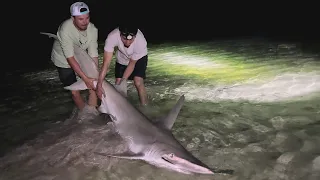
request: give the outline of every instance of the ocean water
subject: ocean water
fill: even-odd
[[[155,167],[141,161],[102,157],[94,153],[102,150],[112,152],[125,149],[125,142],[115,133],[108,117],[101,115],[87,123],[77,123],[77,111],[68,92],[61,87],[55,68],[51,64],[44,69],[22,72],[12,72],[5,75],[5,82],[0,86],[6,93],[1,93],[0,112],[1,121],[0,125],[1,141],[0,180],[58,180],[135,179],[143,180],[150,179],[188,179],[275,180],[315,180],[320,178],[320,79],[319,56],[315,53],[305,53],[297,44],[273,44],[263,41],[240,40],[234,41],[230,40],[198,44],[165,44],[150,48],[148,75],[146,85],[151,105],[142,111],[152,119],[168,112],[182,94],[186,96],[186,101],[171,131],[184,147],[206,164],[213,168],[234,170],[234,175],[216,174],[211,176],[205,175],[186,175]],[[129,81],[129,90],[128,97],[134,106],[138,106],[138,96],[133,84]],[[235,72],[243,72],[232,74],[231,63],[236,63]],[[109,75],[106,80],[114,82],[113,75]],[[180,68],[190,68],[186,70],[175,71]]]

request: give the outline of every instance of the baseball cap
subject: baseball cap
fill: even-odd
[[[125,37],[125,38],[129,40],[133,38],[134,35],[135,37],[136,33],[137,35],[138,29],[136,26],[132,25],[120,25],[119,28],[120,34]]]
[[[77,2],[73,3],[70,7],[70,12],[72,16],[78,16],[86,14],[90,12],[89,9],[89,7],[83,2]]]

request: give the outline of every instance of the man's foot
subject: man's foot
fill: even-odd
[[[86,121],[94,119],[94,118],[100,114],[98,110],[93,106],[85,105],[85,107],[81,110],[78,112],[78,121],[79,123],[86,122]]]

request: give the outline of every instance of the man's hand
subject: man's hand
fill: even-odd
[[[113,55],[113,51],[110,52],[104,51],[103,62],[101,69],[99,74],[98,81],[96,89],[96,93],[99,99],[102,100],[102,94],[105,98],[105,93],[103,89],[102,84],[108,71],[109,71],[109,66]]]
[[[97,89],[94,87],[94,83],[93,82],[97,79],[91,78],[85,78],[84,81],[89,90],[93,90]]]
[[[103,90],[102,83],[98,82],[97,85],[96,89],[96,93],[99,99],[102,100],[102,94],[104,98],[105,96],[105,91]]]

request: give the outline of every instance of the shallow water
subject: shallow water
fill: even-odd
[[[221,169],[232,169],[236,172],[232,175],[216,174],[212,176],[204,175],[185,175],[152,166],[144,162],[103,157],[93,153],[101,151],[108,152],[122,151],[127,147],[118,135],[114,133],[108,118],[101,116],[92,121],[79,124],[76,119],[76,111],[72,103],[69,93],[61,88],[54,68],[25,73],[18,77],[8,73],[6,77],[8,83],[1,89],[8,89],[7,94],[2,94],[0,107],[1,119],[2,157],[0,163],[1,172],[0,179],[6,180],[37,179],[45,180],[82,179],[212,179],[222,180],[227,179],[237,180],[241,179],[263,180],[267,179],[292,180],[304,179],[313,180],[320,178],[320,83],[319,58],[317,54],[303,53],[294,45],[276,45],[264,42],[238,41],[222,41],[205,44],[199,44],[195,46],[211,46],[220,48],[211,51],[218,52],[222,49],[226,57],[242,60],[245,55],[256,68],[269,67],[274,74],[265,79],[266,70],[242,81],[224,83],[218,79],[204,81],[201,72],[193,80],[182,76],[184,72],[180,72],[181,76],[167,75],[161,74],[156,62],[157,58],[163,55],[157,52],[166,53],[166,61],[161,62],[163,66],[170,63],[182,66],[192,66],[192,63],[182,64],[191,60],[184,60],[160,47],[153,47],[150,51],[150,67],[147,73],[151,75],[146,82],[151,104],[144,112],[151,118],[159,116],[169,111],[181,94],[185,94],[186,100],[173,128],[173,134],[190,152],[211,167]],[[195,45],[183,44],[185,45],[162,45],[172,49],[181,49],[195,57],[202,53],[212,53],[208,58],[200,58],[200,63],[205,64],[214,57],[214,53],[207,50],[193,50]],[[137,95],[132,83],[129,83],[129,98],[135,107],[138,103]],[[208,62],[206,66],[220,67]],[[267,61],[266,56],[272,57]],[[290,65],[282,66],[285,62]],[[266,63],[272,61],[271,65]],[[227,77],[228,73],[222,75]],[[113,79],[108,78],[112,83]]]

